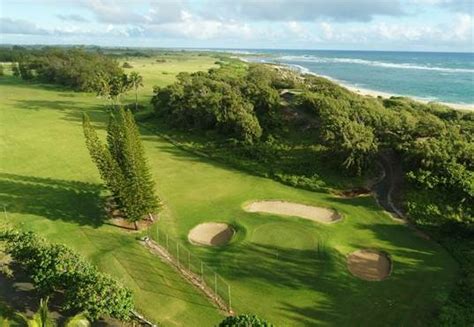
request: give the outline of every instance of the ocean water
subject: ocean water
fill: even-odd
[[[241,55],[245,53],[245,60],[257,62],[266,62],[277,63],[291,66],[303,72],[310,72],[329,77],[347,85],[392,94],[408,96],[424,100],[470,105],[474,104],[474,53],[454,53],[355,51],[305,50],[237,50]]]

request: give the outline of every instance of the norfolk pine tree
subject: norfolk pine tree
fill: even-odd
[[[115,200],[121,205],[121,196],[122,186],[124,182],[119,166],[108,149],[101,142],[98,137],[96,132],[92,126],[88,115],[84,113],[83,116],[83,129],[87,147],[91,157],[98,169],[101,177],[107,187],[111,192]]]
[[[127,219],[136,225],[147,213],[152,220],[152,213],[158,208],[158,200],[154,192],[154,183],[146,160],[143,146],[140,139],[140,135],[132,114],[130,111],[120,108],[116,113],[111,112],[107,129],[107,147],[101,143],[90,123],[88,116],[84,115],[83,124],[86,141],[90,154],[98,169],[104,182],[113,194],[116,201],[124,212]]]

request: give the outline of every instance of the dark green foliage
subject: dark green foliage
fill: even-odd
[[[201,73],[193,74],[179,74],[177,83],[165,88],[156,88],[152,102],[158,115],[167,117],[173,125],[202,130],[216,130],[225,135],[231,136],[246,142],[250,143],[258,139],[262,133],[260,125],[255,115],[252,104],[242,96],[240,92],[228,83],[211,78],[208,74]]]
[[[83,128],[86,144],[92,159],[99,171],[101,177],[107,187],[113,194],[114,198],[119,199],[121,198],[121,190],[124,183],[123,176],[120,172],[120,168],[116,158],[110,151],[110,146],[108,148],[103,145],[99,139],[96,132],[90,122],[88,115],[84,114],[83,117]]]
[[[129,78],[128,77],[128,82],[131,88],[133,88],[135,92],[135,111],[139,110],[138,109],[138,89],[141,87],[143,87],[143,78],[139,73],[135,72],[131,72]]]
[[[220,321],[219,327],[270,327],[274,326],[274,325],[262,319],[255,315],[242,314],[237,316],[232,316],[226,317],[221,323]]]
[[[127,217],[130,221],[137,221],[143,218],[146,214],[154,212],[158,206],[158,202],[154,190],[154,184],[149,167],[147,165],[143,146],[140,139],[140,135],[131,112],[120,109],[118,114],[111,114],[108,130],[108,138],[109,150],[120,168],[120,173],[123,178],[123,183],[121,187],[121,191],[120,202]]]
[[[1,233],[0,237],[6,244],[6,250],[12,257],[25,271],[32,280],[39,292],[45,295],[53,295],[57,292],[61,292],[64,299],[64,310],[84,311],[92,320],[104,315],[123,320],[128,320],[133,309],[133,302],[132,293],[110,277],[101,273],[93,266],[88,263],[79,255],[65,246],[57,244],[50,244],[31,232],[6,231]]]
[[[468,228],[463,224],[455,222],[448,222],[437,228],[431,230],[432,234],[442,245],[448,249],[455,259],[459,262],[461,270],[461,274],[458,280],[456,287],[447,301],[442,308],[439,314],[438,319],[433,325],[454,327],[471,326],[474,324],[474,310],[472,310],[472,305],[474,301],[474,228]]]
[[[158,208],[158,200],[155,194],[153,181],[150,170],[146,161],[144,150],[136,124],[130,111],[120,108],[117,112],[110,114],[109,123],[107,129],[107,147],[101,143],[91,125],[88,117],[84,114],[83,126],[86,142],[90,155],[97,167],[103,180],[129,221],[135,222],[142,219],[146,215],[152,213]]]
[[[11,67],[13,76],[18,77],[20,77],[20,73],[19,68],[17,63],[12,63],[12,66]]]
[[[25,80],[36,79],[44,82],[62,85],[78,91],[93,91],[98,89],[99,83],[97,76],[99,75],[110,79],[115,76],[119,76],[123,72],[116,61],[98,52],[89,52],[79,49],[64,49],[46,48],[39,50],[24,51],[18,58],[20,76]]]
[[[33,65],[30,64],[24,61],[21,61],[18,63],[18,67],[19,75],[22,79],[26,80],[30,80],[34,78],[34,76]]]
[[[128,75],[124,74],[113,75],[109,75],[101,73],[98,73],[96,77],[96,87],[97,95],[109,100],[113,108],[121,104],[121,97],[134,86]]]
[[[4,67],[1,63],[0,66],[0,76],[4,76]]]
[[[283,77],[273,68],[260,65],[252,65],[247,69],[235,63],[222,63],[220,69],[212,69],[207,73],[200,72],[192,74],[178,74],[178,82],[164,88],[156,88],[152,103],[158,116],[167,118],[173,125],[181,127],[207,131],[212,130],[229,137],[234,138],[249,144],[259,140],[264,130],[269,132],[279,126],[281,122],[279,118],[280,110],[280,103],[279,88],[295,85],[296,79],[289,72],[287,77]]]
[[[341,165],[349,171],[357,175],[361,175],[362,171],[369,166],[369,163],[376,153],[378,149],[377,142],[373,130],[370,126],[366,126],[362,121],[351,119],[349,110],[347,109],[348,103],[342,100],[327,99],[321,98],[316,104],[320,126],[321,140],[327,145],[331,152],[340,157]]]

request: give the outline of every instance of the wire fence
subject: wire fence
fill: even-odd
[[[190,250],[179,241],[171,237],[161,228],[155,224],[147,229],[147,236],[158,245],[167,251],[169,255],[173,257],[175,263],[179,269],[189,273],[194,283],[206,293],[212,293],[213,300],[220,306],[224,307],[226,311],[232,313],[232,308],[231,287],[225,280],[200,258],[192,253]]]

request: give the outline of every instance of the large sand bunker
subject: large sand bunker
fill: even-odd
[[[331,209],[283,201],[273,200],[267,200],[265,201],[255,201],[245,206],[244,209],[249,212],[261,212],[280,215],[295,216],[327,224],[339,221],[341,217],[337,212]]]
[[[190,231],[188,235],[188,239],[191,243],[199,245],[212,246],[221,246],[227,244],[231,239],[234,234],[234,229],[230,225],[223,223],[203,223],[196,226]]]
[[[390,275],[391,271],[391,266],[392,264],[390,258],[385,254],[379,251],[366,249],[362,249],[354,252],[349,255],[347,259],[347,265],[350,272],[354,275],[364,280],[373,281],[378,281],[382,280],[386,278]]]

